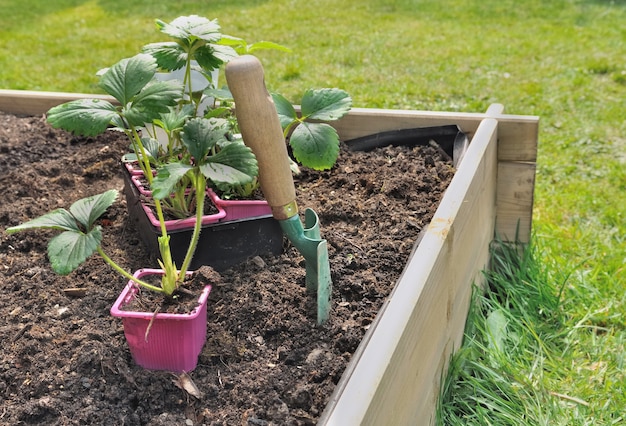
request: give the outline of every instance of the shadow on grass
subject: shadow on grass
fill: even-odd
[[[211,19],[218,18],[232,11],[253,7],[265,4],[268,0],[242,0],[235,2],[227,0],[215,0],[210,3],[210,14],[207,14],[208,7],[205,2],[200,2],[196,0],[168,1],[141,0],[135,1],[103,0],[57,0],[53,2],[48,2],[39,0],[7,1],[2,6],[2,13],[0,17],[0,27],[7,32],[17,28],[34,28],[46,15],[59,14],[89,4],[95,5],[111,16],[161,18],[165,20],[169,20],[181,15],[197,14]]]

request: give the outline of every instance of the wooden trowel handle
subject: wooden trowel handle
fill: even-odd
[[[259,169],[259,179],[262,191],[272,210],[274,217],[278,220],[284,220],[298,213],[295,201],[295,192],[285,140],[274,103],[265,86],[263,66],[256,57],[249,55],[243,55],[229,62],[225,69],[227,83],[235,101],[236,114],[242,136],[245,144],[251,148],[257,158]]]

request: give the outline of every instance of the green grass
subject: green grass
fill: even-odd
[[[507,113],[541,115],[540,140],[533,226],[537,276],[529,274],[528,281],[553,291],[564,285],[554,316],[531,316],[524,326],[531,330],[549,328],[537,341],[547,341],[545,351],[528,336],[518,344],[529,343],[518,356],[485,363],[485,382],[511,370],[524,386],[515,401],[513,415],[532,412],[539,424],[612,424],[626,405],[625,351],[626,327],[626,77],[626,3],[622,0],[484,0],[479,2],[427,0],[346,0],[339,6],[331,0],[293,1],[143,1],[123,2],[108,0],[42,2],[38,0],[2,0],[0,23],[0,88],[87,92],[99,91],[94,72],[132,54],[147,42],[162,40],[153,25],[154,17],[169,20],[183,13],[218,17],[225,33],[244,37],[247,41],[270,40],[292,47],[294,53],[261,52],[269,88],[296,100],[307,87],[339,86],[352,94],[356,106],[432,110],[483,111],[494,101],[505,105]],[[499,424],[486,413],[478,424]],[[501,310],[512,323],[517,318]]]
[[[485,289],[475,292],[462,347],[452,358],[438,406],[438,424],[445,425],[574,425],[625,424],[623,384],[626,377],[623,348],[625,336],[613,327],[590,325],[595,312],[581,318],[572,318],[566,298],[569,273],[556,274],[541,262],[541,254],[534,245],[521,254],[515,247],[505,246],[492,254],[492,270],[487,272]]]

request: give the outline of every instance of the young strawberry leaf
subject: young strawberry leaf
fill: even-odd
[[[225,145],[214,155],[208,156],[200,166],[200,169],[206,178],[216,183],[223,183],[235,185],[246,184],[253,181],[258,173],[258,165],[255,157],[251,149],[242,143],[238,142],[234,142]]]
[[[197,163],[201,163],[211,149],[220,142],[227,140],[226,135],[230,129],[228,120],[216,118],[207,119],[203,118],[195,118],[188,121],[183,128],[182,138],[182,142]]]
[[[171,80],[160,82],[150,82],[137,94],[132,99],[131,103],[127,104],[122,110],[122,114],[126,119],[129,126],[141,126],[145,123],[150,123],[155,119],[159,118],[161,114],[168,112],[170,107],[174,106],[181,97],[182,91],[182,83],[177,80]]]
[[[151,185],[152,192],[152,196],[156,199],[162,200],[169,196],[173,192],[176,185],[193,167],[189,165],[176,162],[163,165],[158,169],[157,174]]]
[[[287,128],[289,125],[295,121],[298,121],[298,116],[296,111],[291,102],[281,95],[276,93],[274,93],[271,95],[274,102],[279,118],[279,120],[283,129]]]
[[[157,65],[155,60],[152,56],[145,54],[138,54],[130,58],[123,59],[108,69],[102,76],[100,82],[100,86],[105,89],[107,93],[114,97],[121,105],[125,105],[131,102],[132,98],[138,94],[154,76],[157,69]]]
[[[49,110],[47,114],[47,120],[54,128],[61,128],[70,132],[88,136],[94,136],[103,133],[114,120],[117,116],[117,112],[116,107],[109,102],[104,100],[94,99],[81,99],[68,102],[54,107]]]
[[[101,228],[94,225],[96,219],[103,214],[108,207],[113,203],[119,193],[115,190],[109,190],[104,193],[84,198],[75,202],[68,211],[64,209],[58,209],[17,226],[6,229],[8,233],[14,233],[20,231],[34,229],[56,229],[65,231],[50,240],[48,246],[48,254],[53,270],[62,275],[66,275],[73,271],[98,249],[102,240]]]
[[[161,114],[160,118],[153,121],[153,123],[157,125],[169,133],[176,130],[180,130],[188,119],[193,116],[194,110],[193,105],[189,104],[185,104],[178,109],[172,108],[165,114]]]
[[[338,120],[348,113],[351,108],[352,100],[348,93],[340,89],[326,88],[325,89],[307,90],[302,99],[301,109],[303,118],[316,120],[329,121]]]
[[[102,239],[101,227],[97,226],[92,229],[87,233],[82,233],[66,231],[52,238],[48,245],[48,256],[52,267],[55,272],[61,275],[67,275],[73,271],[98,249],[101,243]]]
[[[95,99],[76,100],[54,107],[48,111],[48,122],[55,127],[64,129],[76,133],[89,136],[103,133],[109,125],[124,129],[141,126],[146,122],[150,122],[161,114],[167,112],[169,107],[174,106],[182,95],[182,87],[180,82],[151,82],[156,70],[156,62],[150,55],[140,54],[130,58],[123,59],[102,74],[100,84],[112,96],[119,101],[121,106],[116,107],[107,101]]]
[[[327,88],[325,89],[309,90],[304,94],[301,104],[301,117],[297,114],[291,103],[282,96],[277,94],[272,95],[285,136],[297,161],[303,165],[318,170],[324,170],[332,168],[338,158],[339,148],[339,138],[335,128],[319,121],[333,121],[341,118],[351,109],[352,101],[348,93],[339,89]]]
[[[87,230],[91,230],[95,222],[113,203],[117,197],[118,193],[117,190],[110,190],[97,195],[84,198],[77,201],[70,206],[70,212],[77,221]]]
[[[169,23],[160,20],[156,20],[157,27],[165,34],[177,40],[173,42],[152,43],[145,46],[142,51],[151,55],[155,58],[160,68],[173,71],[190,64],[191,59],[197,60],[198,65],[205,70],[212,70],[217,68],[224,62],[238,55],[231,47],[215,45],[222,37],[217,21],[194,15],[179,17]]]
[[[173,38],[183,41],[193,41],[197,39],[207,42],[216,42],[221,38],[220,27],[216,19],[212,20],[196,15],[191,15],[187,16],[181,16],[168,23],[160,20],[156,20],[156,24],[163,33]]]
[[[293,132],[290,139],[290,143],[294,155],[297,161],[306,166],[318,170],[323,170],[330,169],[337,160],[339,152],[339,138],[335,129],[331,126],[325,123],[316,123],[302,122]]]
[[[146,45],[142,48],[142,52],[151,55],[156,61],[159,68],[173,71],[181,68],[186,65],[187,57],[187,53],[177,42],[159,42],[157,43],[151,43]]]
[[[41,216],[16,226],[12,227],[6,229],[6,232],[10,234],[25,230],[38,229],[50,229],[81,232],[81,230],[71,213],[64,209],[57,209]]]

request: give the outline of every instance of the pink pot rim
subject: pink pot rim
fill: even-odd
[[[253,218],[272,214],[271,208],[266,200],[233,200],[223,199],[211,188],[206,188],[207,195],[218,211],[217,213],[203,216],[202,225],[207,225],[246,218]],[[127,162],[126,166],[130,173],[130,179],[139,192],[146,197],[150,197],[153,192],[146,190],[140,179],[144,175],[142,171],[137,172],[132,170],[132,166]],[[195,217],[188,218],[169,220],[164,223],[169,230],[177,230],[191,228],[195,225]],[[142,203],[141,205],[150,222],[153,227],[158,229],[160,225],[152,208]]]
[[[130,318],[136,318],[150,320],[155,316],[153,312],[131,311],[122,310],[121,307],[130,301],[137,291],[151,291],[149,290],[143,290],[133,281],[130,279],[114,303],[110,310],[111,315],[115,317]],[[160,313],[156,314],[156,319],[185,320],[195,319],[199,314],[201,306],[207,303],[208,297],[211,290],[211,285],[207,284],[198,298],[198,306],[192,312],[183,314]],[[139,278],[148,275],[163,275],[164,271],[160,269],[143,268],[136,271],[132,276]],[[193,271],[188,271],[187,276],[193,275]]]
[[[215,214],[202,216],[202,225],[207,225],[219,222],[220,219],[226,217],[226,212],[223,207],[222,207],[215,202],[216,195],[207,187],[207,195],[218,210]],[[195,225],[196,220],[195,216],[190,218],[166,220],[165,224],[168,230],[175,230],[191,228]],[[146,205],[142,201],[141,205],[153,227],[160,228],[160,224],[152,208]],[[151,192],[147,193],[151,195]]]

